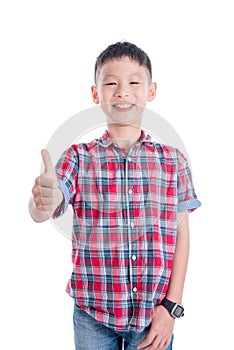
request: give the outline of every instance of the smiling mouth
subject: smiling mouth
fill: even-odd
[[[114,104],[113,106],[115,110],[122,112],[124,112],[132,110],[135,105],[133,104]]]

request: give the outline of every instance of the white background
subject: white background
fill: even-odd
[[[183,301],[186,308],[186,316],[176,322],[174,350],[223,349],[233,348],[232,321],[228,321],[233,313],[233,238],[233,129],[231,122],[234,116],[233,99],[234,71],[233,36],[234,26],[231,1],[134,1],[50,1],[8,1],[0,4],[1,66],[0,78],[1,152],[1,231],[0,240],[1,277],[0,306],[1,328],[0,348],[5,350],[12,349],[37,350],[42,349],[73,350],[73,301],[64,290],[71,271],[71,242],[58,232],[51,222],[37,224],[32,221],[28,213],[28,201],[34,180],[39,173],[41,164],[40,151],[47,143],[53,133],[64,121],[83,109],[93,107],[89,89],[93,81],[93,68],[96,57],[108,45],[123,39],[133,42],[147,52],[152,59],[154,80],[158,83],[157,99],[148,106],[162,116],[175,128],[185,143],[192,165],[194,182],[197,194],[202,203],[202,207],[190,215],[191,243],[191,253]]]

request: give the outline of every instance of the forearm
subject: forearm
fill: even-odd
[[[188,212],[184,212],[180,214],[180,220],[178,224],[177,231],[177,239],[174,256],[173,265],[170,281],[166,297],[170,300],[178,303],[182,301],[182,298],[187,268],[189,252],[189,229],[188,216]]]
[[[188,217],[188,213],[184,213],[181,215],[179,215],[179,221],[177,228],[177,238],[173,262],[173,266],[168,289],[166,296],[168,300],[181,304],[184,285],[188,259],[189,249],[189,238]],[[163,349],[167,348],[171,340],[173,332],[175,320],[168,311],[163,305],[157,305],[154,310],[151,322],[151,327],[149,333],[144,341],[138,345],[138,349],[145,349],[146,347],[150,349]],[[161,343],[164,347],[160,346]],[[182,216],[184,217],[180,220]]]

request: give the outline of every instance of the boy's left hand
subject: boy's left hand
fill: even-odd
[[[172,337],[175,320],[163,306],[161,305],[155,307],[154,314],[152,318],[150,330],[145,340],[137,346],[138,349],[153,350],[165,350],[169,345],[171,341]]]

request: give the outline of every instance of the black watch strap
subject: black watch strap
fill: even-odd
[[[172,317],[177,318],[183,317],[184,315],[184,308],[182,304],[179,304],[171,301],[165,298],[164,298],[161,303],[161,305],[165,307],[168,310]]]
[[[176,303],[173,302],[165,298],[164,298],[161,303],[161,305],[162,305],[170,312],[172,312],[173,309],[176,304]]]

